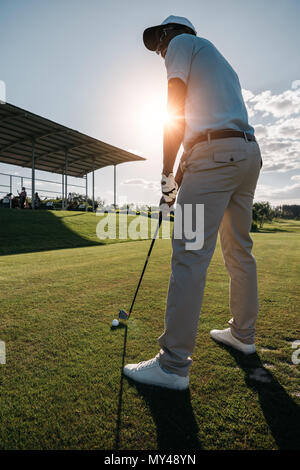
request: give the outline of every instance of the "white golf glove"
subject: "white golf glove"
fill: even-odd
[[[175,201],[178,190],[178,185],[175,180],[173,173],[170,173],[169,176],[162,174],[161,185],[162,195],[165,201],[166,202],[170,202]]]

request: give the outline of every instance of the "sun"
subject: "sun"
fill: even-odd
[[[162,131],[165,125],[170,124],[171,119],[169,114],[167,111],[165,102],[162,102],[155,97],[151,96],[147,100],[143,105],[140,116],[141,122],[142,127],[146,129],[150,132]]]
[[[167,111],[167,110],[158,108],[153,105],[149,104],[149,105],[145,111],[144,117],[145,121],[149,126],[154,127],[163,127],[164,125],[169,123],[170,119],[170,117]]]
[[[166,125],[170,125],[172,121],[172,117],[171,116],[167,110],[166,109],[163,113],[163,124]]]

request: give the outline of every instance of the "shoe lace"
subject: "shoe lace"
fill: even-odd
[[[137,368],[138,370],[148,368],[146,367],[151,367],[155,362],[156,364],[157,359],[156,358],[152,358],[154,359],[151,359],[147,361],[143,361],[139,363],[138,362]]]

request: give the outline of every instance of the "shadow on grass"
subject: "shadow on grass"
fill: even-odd
[[[257,353],[247,356],[224,345],[220,345],[232,355],[238,366],[245,372],[245,381],[248,387],[257,393],[263,413],[270,430],[279,450],[295,450],[300,448],[300,408],[270,372],[263,365],[260,358]]]
[[[182,450],[201,449],[201,444],[198,438],[198,426],[193,412],[189,390],[183,391],[177,391],[141,384],[126,378],[130,385],[134,386],[149,408],[157,428],[157,448],[160,450]],[[120,327],[125,328],[121,374],[119,394],[119,398],[115,440],[115,449],[119,449],[120,441],[121,417],[122,405],[123,383],[124,379],[123,370],[125,363],[127,336],[127,324]]]
[[[72,214],[61,217],[57,217],[51,211],[7,210],[2,209],[0,212],[0,255],[7,255],[60,249],[91,246],[98,246],[103,244],[103,242],[90,240],[69,228],[64,224],[62,219],[66,217],[72,217],[84,214]]]
[[[86,211],[83,211],[80,213],[73,214],[71,213],[67,215],[65,215],[60,217],[61,219],[66,218],[78,216],[82,216],[82,215],[86,214]]]
[[[136,388],[138,392],[143,398],[149,408],[157,428],[157,446],[158,450],[192,450],[201,449],[201,444],[198,438],[198,433],[199,429],[192,409],[190,393],[189,389],[184,391],[178,391],[140,384],[131,380],[127,380]]]
[[[255,232],[250,232],[253,233],[275,233],[280,232],[291,233],[294,231],[290,230],[283,229],[277,228],[262,228]]]

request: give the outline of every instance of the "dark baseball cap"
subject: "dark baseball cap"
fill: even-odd
[[[184,26],[188,28],[196,35],[197,33],[193,25],[187,18],[178,16],[170,15],[159,25],[147,28],[143,34],[143,41],[146,48],[154,52],[157,48],[157,32],[163,29],[167,25],[179,25]]]

